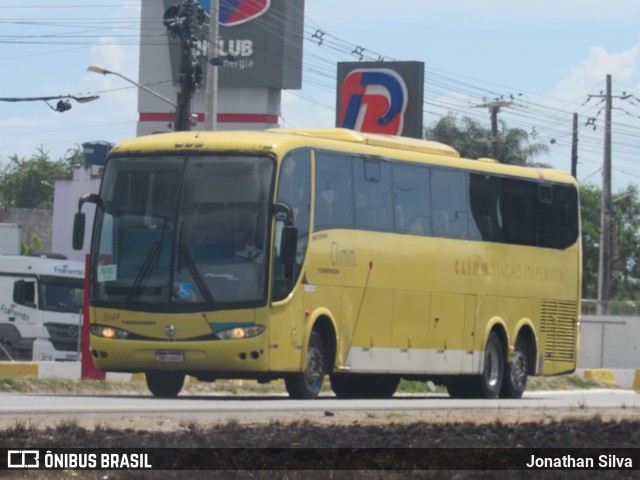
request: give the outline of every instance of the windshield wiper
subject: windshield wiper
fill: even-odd
[[[159,257],[162,245],[162,241],[155,241],[148,253],[131,288],[131,292],[127,299],[127,304],[131,303],[143,293],[146,283],[143,286],[143,283],[148,277],[152,269],[152,265]]]
[[[214,302],[213,295],[207,286],[196,266],[194,261],[186,247],[180,245],[179,251],[181,256],[185,259],[188,269],[192,276],[197,286],[207,303],[213,306]]]

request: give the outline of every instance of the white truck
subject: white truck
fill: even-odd
[[[50,361],[55,360],[75,361],[79,359],[80,343],[81,318],[84,296],[84,286],[85,266],[83,262],[36,257],[12,255],[0,255],[0,360]]]
[[[0,223],[0,254],[5,255],[19,255],[21,251],[21,242],[20,229],[17,224]]]

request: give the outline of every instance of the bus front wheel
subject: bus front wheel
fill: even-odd
[[[285,385],[290,398],[295,399],[313,399],[317,398],[321,390],[326,372],[326,355],[321,335],[315,330],[311,332],[309,341],[306,366],[304,371],[285,376]]]
[[[147,386],[153,396],[163,398],[172,398],[177,396],[183,387],[185,379],[185,374],[180,372],[164,372],[150,371],[145,374]]]

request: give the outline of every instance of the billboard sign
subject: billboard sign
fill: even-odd
[[[304,0],[219,0],[219,27],[216,56],[220,59],[219,76],[219,86],[233,88],[264,88],[297,89],[301,88],[304,15]],[[177,81],[179,58],[179,41],[173,39],[169,44],[174,81]],[[205,12],[210,13],[212,0],[198,0]],[[179,0],[164,0],[165,9]]]
[[[423,138],[423,127],[422,116],[423,112],[424,74],[424,64],[420,62],[343,62],[338,64],[338,83],[337,87],[336,126],[365,132],[398,135],[419,138]]]
[[[220,25],[229,26],[233,26],[253,20],[263,14],[270,8],[271,0],[226,0],[219,3],[219,21]]]

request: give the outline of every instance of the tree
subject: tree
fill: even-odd
[[[601,189],[592,184],[588,184],[580,186],[580,201],[582,228],[583,270],[582,298],[589,299],[596,299],[598,286],[600,218],[602,193]]]
[[[0,172],[0,194],[4,205],[19,208],[53,208],[53,185],[57,178],[66,178],[71,176],[75,165],[81,165],[84,161],[82,151],[78,145],[74,149],[70,149],[63,158],[55,161],[50,158],[49,153],[40,148],[37,152],[28,159],[24,157],[20,158],[17,154],[9,157],[9,162]]]
[[[611,300],[640,300],[640,191],[636,185],[630,185],[625,189],[613,195],[612,224],[612,285]],[[580,187],[580,197],[582,221],[583,261],[583,298],[595,299],[597,295],[598,271],[599,263],[600,219],[602,190],[591,183]]]
[[[459,151],[462,157],[474,159],[490,156],[489,138],[491,137],[491,131],[468,117],[463,118],[460,125],[455,115],[450,114],[436,122],[434,126],[425,130],[425,138],[447,144]],[[534,163],[531,159],[540,154],[547,153],[549,149],[547,145],[539,143],[529,143],[529,137],[527,132],[521,129],[507,129],[505,122],[500,122],[502,128],[499,133],[500,141],[498,145],[498,160],[502,163],[517,165],[545,166],[544,164]]]

